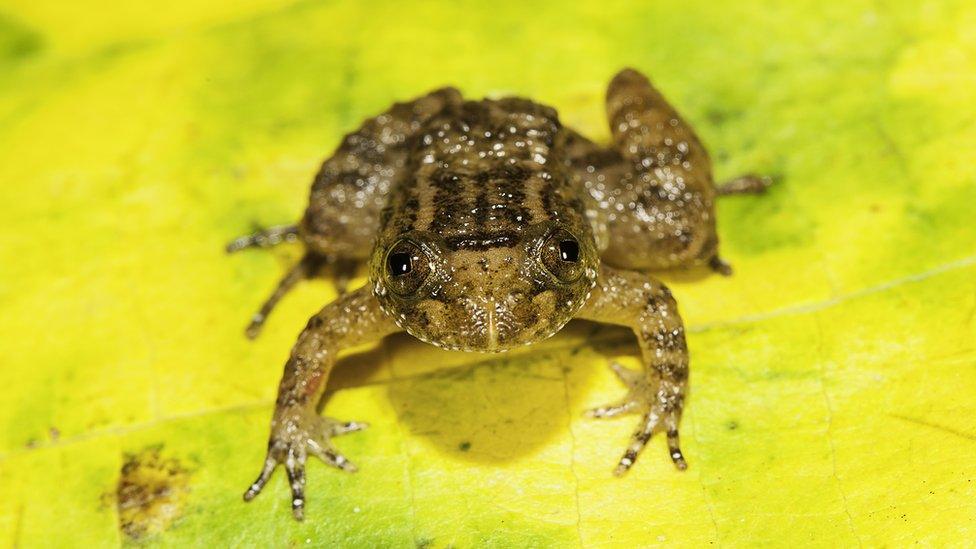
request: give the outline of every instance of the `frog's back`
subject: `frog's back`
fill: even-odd
[[[387,240],[411,231],[426,231],[440,235],[451,249],[484,249],[513,246],[520,241],[523,230],[541,222],[550,221],[587,231],[582,201],[566,175],[557,138],[562,128],[554,109],[519,97],[496,100],[466,101],[433,117],[417,135],[403,178],[399,181],[382,218],[382,237]]]
[[[395,104],[385,112],[364,122],[358,129],[346,135],[332,156],[323,163],[312,185],[309,203],[300,225],[301,236],[310,250],[323,256],[365,259],[378,230],[381,213],[396,182],[401,179],[416,135],[431,118],[446,108],[460,104],[462,100],[460,92],[447,86],[407,102]]]

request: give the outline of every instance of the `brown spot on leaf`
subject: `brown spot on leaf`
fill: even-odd
[[[189,490],[189,481],[190,471],[175,458],[165,457],[161,454],[162,446],[151,446],[135,454],[125,454],[120,476],[116,491],[116,502],[119,519],[119,528],[127,538],[135,540],[156,534],[165,530],[181,515]]]

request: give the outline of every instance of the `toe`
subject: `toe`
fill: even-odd
[[[679,470],[683,470],[687,469],[687,465],[680,447],[679,437],[677,429],[670,429],[667,433],[667,439],[669,454],[675,465]]]
[[[610,418],[633,411],[637,406],[637,402],[633,400],[626,400],[614,404],[590,409],[586,411],[585,415],[594,418]]]
[[[341,454],[333,451],[327,457],[330,464],[349,473],[354,473],[358,471],[358,468],[350,461]]]
[[[658,418],[657,414],[653,412],[649,412],[645,416],[638,429],[633,433],[630,444],[618,463],[614,471],[615,476],[621,476],[626,473],[635,462],[646,445],[658,423]]]
[[[639,383],[643,377],[642,373],[627,368],[617,362],[611,362],[609,365],[610,369],[614,372],[623,383],[629,387],[633,387]]]
[[[285,462],[285,466],[288,477],[292,495],[292,508],[293,514],[296,520],[303,520],[304,516],[305,496],[304,492],[305,482],[304,455],[296,451],[292,450]]]
[[[243,496],[245,501],[250,501],[259,494],[270,478],[274,470],[277,466],[277,460],[269,453],[267,456],[261,472],[260,472],[258,477],[246,491]]]
[[[329,433],[329,436],[337,436],[352,432],[361,431],[369,427],[369,423],[364,422],[349,421],[351,422],[338,422],[330,424],[328,429]]]
[[[358,468],[341,454],[336,451],[330,444],[320,441],[310,441],[308,447],[309,451],[318,457],[327,464],[350,473],[357,472]]]

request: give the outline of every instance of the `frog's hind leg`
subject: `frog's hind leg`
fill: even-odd
[[[715,272],[727,276],[732,274],[732,267],[720,257],[715,221],[715,196],[763,193],[772,183],[771,179],[752,174],[746,174],[716,186],[713,179],[711,162],[704,146],[687,123],[642,73],[626,68],[616,75],[608,86],[606,102],[614,149],[634,167],[635,172],[624,179],[625,185],[619,185],[615,196],[617,203],[625,205],[623,211],[614,213],[615,222],[608,223],[610,244],[603,256],[619,266],[643,270],[705,265]],[[640,211],[628,211],[627,204],[633,204],[645,212],[655,212],[654,216],[643,215]],[[643,230],[635,233],[634,224],[641,226]],[[613,184],[600,182],[597,189]]]
[[[755,174],[746,174],[727,181],[719,185],[716,190],[717,194],[721,196],[741,194],[763,194],[772,185],[773,181],[770,177],[762,176]]]
[[[283,242],[292,242],[298,240],[299,230],[296,224],[271,227],[248,235],[244,235],[237,238],[228,243],[225,248],[228,253],[232,253],[242,250],[255,247],[260,248],[269,248]]]
[[[267,318],[282,298],[300,281],[314,276],[327,261],[326,257],[312,253],[308,253],[283,276],[275,289],[252,317],[250,322],[245,331],[248,338],[253,339],[258,336]]]
[[[632,69],[624,69],[613,78],[607,88],[606,107],[612,138],[612,154],[588,156],[593,171],[604,171],[604,180],[590,180],[591,196],[605,194],[607,198],[598,197],[598,203],[616,206],[616,211],[606,212],[609,244],[604,253],[604,259],[617,266],[641,270],[659,270],[696,265],[706,262],[717,248],[714,217],[714,189],[710,161],[704,148],[692,129],[644,75]],[[620,174],[614,178],[609,172],[611,166]]]

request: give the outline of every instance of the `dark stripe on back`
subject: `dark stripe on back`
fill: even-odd
[[[498,216],[502,215],[507,223],[515,227],[519,227],[531,223],[533,215],[525,205],[525,185],[532,173],[528,170],[519,166],[505,164],[477,173],[474,177],[474,182],[477,186],[476,213],[475,220],[481,227],[488,223],[497,224]]]
[[[437,170],[429,177],[429,182],[434,191],[433,205],[434,211],[433,219],[427,229],[438,234],[451,225],[456,216],[465,214],[469,210],[468,201],[460,175],[443,170]]]

